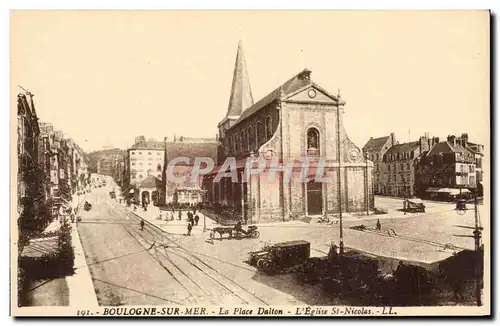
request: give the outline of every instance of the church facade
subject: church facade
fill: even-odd
[[[310,69],[301,71],[262,99],[254,103],[241,42],[238,48],[228,109],[226,115],[218,125],[219,133],[218,164],[213,173],[204,177],[202,186],[205,192],[205,200],[209,204],[233,211],[248,223],[260,223],[270,221],[284,221],[305,216],[329,218],[347,213],[358,214],[373,210],[374,203],[372,179],[373,163],[364,159],[362,152],[349,138],[343,126],[343,113],[345,104],[340,95],[333,95],[312,81]],[[291,181],[284,169],[267,169],[266,173],[245,173],[245,163],[249,157],[269,162],[273,161],[287,167],[293,176]],[[237,182],[230,177],[216,178],[223,162],[230,157],[235,157],[239,177]],[[320,169],[327,182],[317,177]],[[293,181],[296,175],[303,175],[300,182]],[[304,171],[303,164],[305,160],[311,168]],[[269,174],[273,174],[274,178],[269,178]]]

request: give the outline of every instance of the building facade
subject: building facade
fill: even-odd
[[[385,178],[383,170],[383,159],[385,154],[390,148],[396,144],[395,136],[393,132],[388,136],[376,138],[372,138],[363,146],[362,151],[374,164],[373,173],[374,194],[384,194],[385,190]]]
[[[417,161],[421,154],[429,150],[430,145],[428,135],[425,135],[417,141],[407,143],[399,144],[398,143],[388,149],[383,158],[382,170],[383,176],[383,183],[382,194],[391,196],[406,197],[413,197],[416,193],[416,177],[415,162]]]
[[[358,213],[373,209],[372,172],[374,163],[365,160],[360,149],[350,141],[343,126],[344,102],[339,95],[332,95],[311,80],[311,71],[305,69],[254,104],[241,43],[238,48],[228,109],[225,117],[219,124],[218,168],[210,175],[203,180],[203,188],[206,192],[207,203],[237,212],[245,221],[260,222],[279,220],[283,221],[306,215],[328,217],[342,213]],[[292,166],[291,170],[294,175],[305,173],[300,162],[296,165],[296,161],[309,160],[312,166],[322,167],[324,178],[331,178],[334,182],[321,182],[315,173],[306,175],[311,181],[288,182],[283,171],[274,171],[270,168],[267,174],[262,173],[251,175],[245,182],[243,178],[246,159],[250,156],[268,161],[274,160]],[[223,164],[229,156],[235,158],[238,171],[238,182],[227,176],[217,181],[216,170],[227,168]],[[274,178],[270,179],[268,174],[275,174]]]
[[[460,193],[460,189],[469,189],[476,188],[476,177],[475,154],[464,145],[468,142],[462,142],[461,138],[452,135],[447,137],[447,140],[440,142],[438,138],[434,138],[432,142],[432,146],[428,152],[420,158],[416,165],[418,176],[417,182],[420,193],[423,197],[427,196],[427,193],[435,191],[439,193],[439,189],[444,189],[453,195]]]
[[[38,121],[33,99],[33,94],[29,92],[18,94],[17,103],[17,157],[18,161],[17,172],[17,217],[20,233],[34,231],[44,226],[44,221],[40,220],[37,211],[36,205],[39,198],[40,182],[40,171],[38,163],[39,139],[40,131]]]
[[[164,142],[151,139],[146,140],[145,136],[140,136],[136,137],[134,145],[127,150],[125,158],[126,162],[124,172],[126,174],[127,186],[134,186],[138,185],[150,175],[152,175],[161,180],[165,158],[164,153],[165,153]]]
[[[30,233],[42,231],[50,222],[56,216],[59,206],[70,201],[79,188],[79,183],[85,183],[88,176],[83,172],[87,171],[88,161],[84,152],[72,139],[65,139],[62,132],[56,129],[49,123],[39,121],[36,112],[32,93],[26,91],[18,95],[17,130],[17,156],[18,160],[17,175],[18,220],[21,237],[29,236]]]
[[[204,193],[201,188],[204,175],[199,174],[196,178],[192,177],[195,160],[197,158],[209,158],[215,162],[217,159],[218,140],[214,138],[203,138],[175,137],[173,141],[165,140],[165,162],[162,180],[165,180],[164,185],[165,202],[177,204],[194,204],[203,201],[204,197]],[[179,157],[186,159],[171,165],[170,175],[176,178],[170,178],[167,169],[169,167],[168,163]]]

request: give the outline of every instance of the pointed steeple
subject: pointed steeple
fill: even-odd
[[[244,110],[253,105],[254,103],[248,74],[241,39],[238,45],[237,55],[233,75],[232,85],[229,103],[226,117],[235,116],[240,116]]]

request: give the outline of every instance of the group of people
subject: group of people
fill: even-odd
[[[188,211],[187,215],[188,215],[187,234],[188,237],[189,235],[190,237],[193,226],[197,226],[199,221],[199,217],[196,213],[196,208],[191,212],[192,211]],[[179,218],[181,213],[179,210]]]

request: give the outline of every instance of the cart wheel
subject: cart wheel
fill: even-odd
[[[253,231],[251,235],[253,239],[254,238],[259,238],[260,234],[260,232],[258,231]]]

